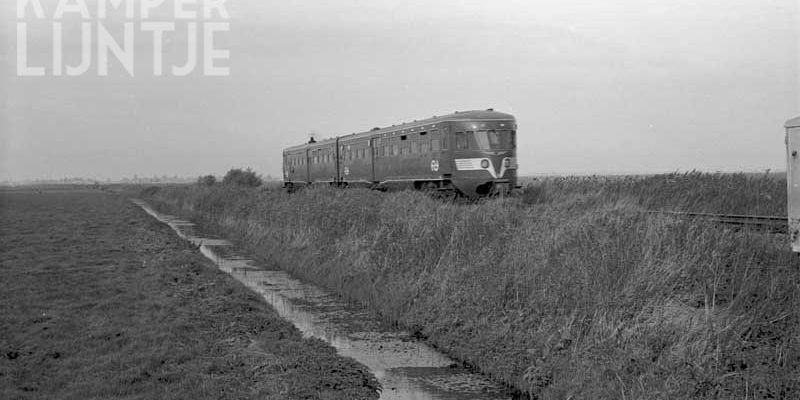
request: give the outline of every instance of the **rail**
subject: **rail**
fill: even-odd
[[[699,213],[693,212],[663,211],[648,211],[652,213],[686,218],[703,219],[722,224],[731,225],[735,225],[749,228],[766,230],[778,233],[786,233],[788,230],[788,217],[726,214]]]

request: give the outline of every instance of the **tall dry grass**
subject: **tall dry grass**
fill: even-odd
[[[388,319],[418,330],[445,351],[539,398],[780,398],[800,395],[800,349],[800,263],[788,249],[786,236],[741,230],[643,212],[652,209],[751,214],[781,214],[785,208],[785,181],[768,176],[687,173],[638,178],[547,179],[532,183],[521,197],[463,205],[444,203],[414,192],[386,194],[360,190],[315,189],[289,195],[279,191],[200,187],[164,188],[151,197],[160,207],[193,215],[217,226],[255,252],[299,276],[329,288],[370,307]]]

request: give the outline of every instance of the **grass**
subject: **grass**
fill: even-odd
[[[376,381],[360,364],[337,355],[334,349],[316,339],[303,339],[299,331],[278,316],[263,300],[220,270],[164,226],[118,195],[73,188],[66,190],[13,190],[0,192],[0,372],[0,399],[156,399],[243,398],[286,399],[354,399],[377,398]]]
[[[362,190],[311,189],[290,195],[274,190],[186,187],[156,189],[150,198],[161,207],[211,223],[255,252],[299,276],[367,305],[386,318],[417,330],[446,352],[539,398],[793,398],[800,395],[800,262],[789,250],[787,236],[743,230],[644,212],[659,209],[722,213],[785,215],[785,181],[772,175],[686,173],[643,177],[545,179],[533,182],[520,197],[463,205],[443,203],[414,192],[384,194]]]

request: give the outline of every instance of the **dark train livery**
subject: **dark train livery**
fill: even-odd
[[[514,116],[489,109],[484,111],[466,111],[369,131],[309,143],[285,149],[283,153],[284,186],[289,190],[308,185],[320,183],[342,186],[360,186],[383,190],[409,188],[475,197],[509,193],[517,184],[516,135],[517,126]]]

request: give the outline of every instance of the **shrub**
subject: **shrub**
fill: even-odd
[[[159,191],[159,187],[155,186],[149,186],[141,190],[140,194],[143,196],[153,196]]]
[[[252,169],[248,168],[245,170],[235,168],[228,171],[224,177],[222,183],[225,185],[248,187],[257,187],[263,184],[262,180]]]
[[[211,186],[215,185],[217,181],[215,176],[213,175],[206,175],[198,178],[197,183],[198,185],[203,186]]]

